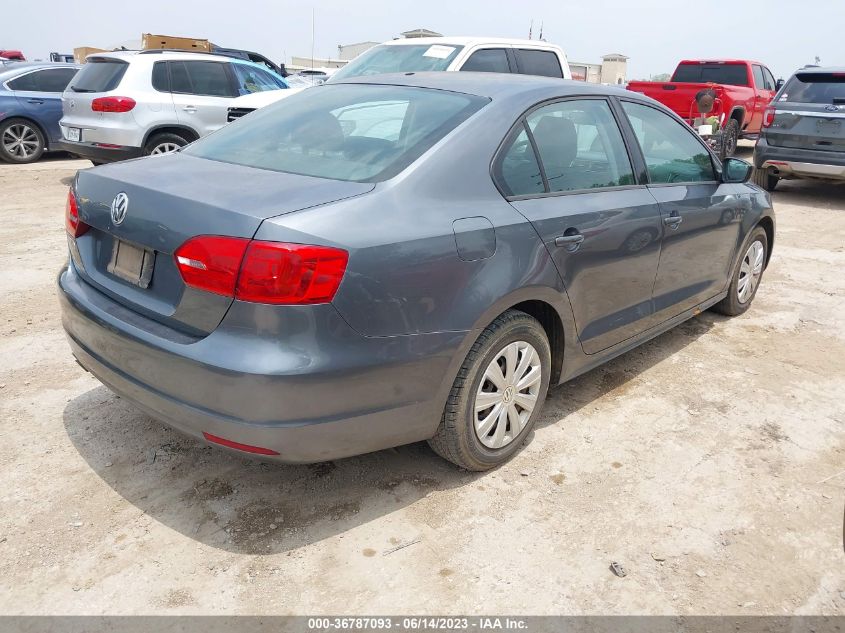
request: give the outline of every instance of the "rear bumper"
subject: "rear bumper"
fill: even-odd
[[[68,141],[63,139],[54,143],[52,149],[71,153],[98,163],[104,163],[115,162],[143,156],[143,149],[139,147],[125,146],[111,146],[105,147],[100,144],[84,142],[76,142]]]
[[[770,145],[766,142],[765,138],[761,138],[755,147],[754,156],[754,166],[758,169],[770,169],[783,178],[817,178],[837,180],[845,180],[845,153],[779,147]]]
[[[72,351],[81,365],[111,389],[149,415],[199,440],[206,433],[237,443],[274,450],[279,456],[260,457],[290,463],[306,463],[335,459],[427,439],[435,433],[445,402],[450,362],[467,334],[448,333],[382,338],[366,338],[351,330],[331,304],[303,307],[277,307],[235,303],[214,333],[197,340],[166,336],[163,326],[145,327],[143,316],[132,319],[128,310],[82,280],[71,265],[61,271],[57,282],[63,323]],[[277,324],[288,332],[280,339]],[[276,319],[267,319],[274,310]],[[274,331],[261,331],[262,325]]]

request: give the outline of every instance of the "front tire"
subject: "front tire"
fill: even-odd
[[[429,444],[436,453],[464,469],[472,471],[485,471],[504,463],[516,453],[534,426],[547,394],[551,370],[551,351],[545,331],[536,319],[518,310],[508,310],[483,331],[469,352],[457,376],[447,401],[440,425]]]
[[[36,162],[43,154],[46,146],[44,136],[38,126],[25,119],[13,118],[5,121],[0,125],[0,159],[13,164],[26,164]]]
[[[748,310],[757,292],[766,266],[768,251],[768,239],[765,230],[758,226],[753,230],[741,249],[742,257],[735,266],[727,296],[714,306],[713,310],[727,316],[738,316]]]
[[[770,170],[763,168],[759,169],[755,168],[752,177],[753,182],[767,191],[771,192],[774,191],[780,179],[777,175],[772,174]]]

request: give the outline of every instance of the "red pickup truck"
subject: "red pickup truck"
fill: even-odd
[[[766,66],[758,62],[745,60],[683,60],[678,66],[669,82],[655,82],[633,81],[628,84],[627,89],[645,94],[667,106],[692,126],[696,118],[717,117],[721,130],[719,149],[722,157],[732,156],[736,150],[738,138],[756,138],[762,128],[765,109],[771,101],[782,82],[776,82],[772,73]],[[697,98],[707,90],[715,94],[712,112],[700,113]]]

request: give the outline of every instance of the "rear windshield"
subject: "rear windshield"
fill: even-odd
[[[334,73],[330,81],[334,82],[352,77],[387,73],[406,72],[439,71],[445,71],[463,47],[455,45],[437,44],[427,45],[382,45],[374,47],[357,57],[343,68]]]
[[[779,101],[785,101],[801,103],[836,104],[845,104],[845,72],[841,73],[798,73],[789,80],[782,92]]]
[[[218,161],[283,172],[349,181],[376,182],[396,175],[457,126],[488,102],[486,98],[438,90],[410,87],[366,85],[326,85],[306,90],[260,110],[196,142],[183,151],[187,154]]]
[[[128,67],[126,62],[114,60],[89,60],[76,75],[70,85],[70,89],[75,92],[90,92],[95,93],[111,91],[117,87]]]
[[[726,85],[747,86],[748,82],[747,69],[745,65],[735,64],[682,64],[676,70],[672,78],[672,82],[705,83],[714,83]]]

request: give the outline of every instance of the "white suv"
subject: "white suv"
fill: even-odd
[[[130,158],[173,151],[225,125],[229,106],[236,97],[260,91],[287,89],[284,79],[257,64],[221,55],[186,52],[150,50],[101,53],[91,56],[69,85],[62,97],[63,117],[60,122],[62,133],[61,149],[88,159],[97,164]]]
[[[374,47],[364,52],[332,75],[327,82],[332,83],[353,77],[387,73],[434,71],[470,71],[527,74],[571,79],[571,73],[566,56],[561,47],[539,40],[530,40],[472,37],[438,37],[434,38],[412,38],[393,40]]]

